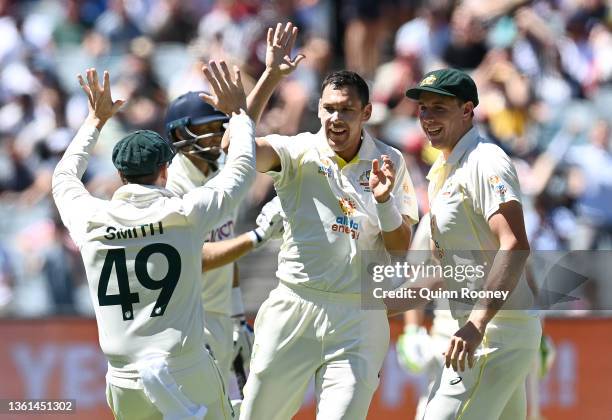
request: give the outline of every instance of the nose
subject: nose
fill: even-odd
[[[339,115],[338,111],[335,111],[335,112],[331,114],[330,119],[329,117],[330,122],[334,122],[338,120],[339,119]]]
[[[419,109],[419,115],[422,120],[427,121],[433,121],[434,117],[433,118],[433,113],[429,110],[425,109],[421,109],[420,111]]]

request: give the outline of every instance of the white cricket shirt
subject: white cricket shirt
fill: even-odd
[[[386,255],[375,206],[375,201],[368,184],[372,161],[384,154],[389,155],[394,163],[397,175],[392,197],[401,214],[406,215],[415,223],[419,218],[413,185],[400,152],[371,137],[365,130],[359,152],[351,162],[345,163],[328,145],[324,130],[317,133],[302,133],[291,137],[275,135],[267,136],[267,140],[281,158],[281,172],[269,171],[287,217],[281,249],[279,253],[277,275],[281,281],[330,292],[355,294],[360,293],[362,251],[377,251],[386,262]]]
[[[472,264],[482,261],[482,254],[477,251],[495,251],[499,249],[500,243],[488,225],[488,220],[499,208],[502,203],[513,201],[521,202],[521,193],[516,171],[508,156],[497,146],[480,137],[475,126],[463,136],[455,146],[447,160],[441,154],[433,164],[427,176],[430,182],[428,190],[430,205],[430,222],[431,236],[435,247],[434,252],[443,265]],[[530,306],[531,301],[525,301],[525,296],[532,296],[523,278],[507,301],[508,307],[523,308]],[[467,287],[480,289],[485,279],[479,282],[473,278],[464,282],[446,281],[447,289],[456,290]],[[455,318],[463,317],[469,314],[471,307],[451,299],[450,308]],[[500,310],[496,316],[523,316],[525,311],[508,311]],[[461,262],[452,251],[473,251],[474,259],[462,259],[468,254],[461,252]],[[520,297],[523,301],[511,301]],[[492,261],[487,261],[489,269]]]
[[[218,225],[235,207],[246,193],[254,176],[254,124],[246,115],[237,115],[230,120],[232,138],[227,165],[215,179],[179,198],[167,189],[154,186],[127,184],[117,190],[110,201],[93,198],[85,188],[80,179],[87,166],[89,156],[99,134],[95,127],[86,125],[80,129],[53,173],[53,195],[63,221],[81,251],[97,320],[101,348],[109,360],[109,374],[127,377],[137,377],[135,362],[150,355],[164,355],[169,358],[199,356],[203,350],[204,321],[201,302],[201,251],[206,233]]]
[[[216,269],[202,273],[202,298],[204,310],[231,316],[231,293],[234,270],[234,264],[228,264]],[[206,177],[189,159],[179,152],[174,158],[170,166],[166,188],[180,196],[196,188],[204,185],[219,173],[215,172]],[[234,231],[237,209],[223,218],[217,226],[205,234],[204,242],[216,242],[234,237]]]

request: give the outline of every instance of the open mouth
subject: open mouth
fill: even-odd
[[[441,127],[437,127],[435,128],[426,128],[425,130],[428,136],[435,136],[439,135],[442,131],[442,129]]]
[[[338,136],[340,135],[344,135],[347,131],[346,129],[339,127],[330,127],[329,132],[334,135]]]

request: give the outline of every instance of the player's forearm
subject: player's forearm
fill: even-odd
[[[68,174],[80,178],[86,170],[89,157],[97,141],[99,135],[98,120],[87,118],[69,145],[54,172],[53,177],[55,179],[57,175],[64,175]]]
[[[272,94],[282,79],[282,75],[273,72],[269,69],[266,69],[258,80],[256,84],[247,97],[247,113],[257,125]],[[226,152],[231,140],[230,135],[230,130],[228,129],[224,134],[222,141],[222,147]]]
[[[96,144],[99,133],[95,123],[88,119],[81,127],[76,135],[68,147],[59,163],[57,165],[53,173],[52,180],[52,189],[53,195],[56,199],[61,196],[67,186],[66,183],[70,183],[75,181],[82,186],[80,180],[87,167],[90,154]]]
[[[483,289],[487,291],[493,291],[508,292],[508,296],[512,293],[521,277],[529,254],[529,246],[516,241],[515,243],[509,246],[504,246],[497,252],[486,280]],[[505,302],[505,298],[490,298],[478,300],[468,319],[483,333],[486,326],[502,307]]]
[[[217,242],[205,243],[202,249],[202,267],[203,271],[209,271],[229,264],[235,261],[253,249],[253,243],[250,236],[247,234],[243,234],[237,237]]]
[[[390,253],[399,254],[397,253],[405,254],[408,250],[410,246],[411,236],[411,229],[409,224],[404,220],[401,225],[397,229],[388,232],[382,231],[383,240],[386,250]]]
[[[255,172],[255,150],[254,137],[255,125],[245,112],[239,114],[235,114],[230,118],[231,139],[226,164],[219,174],[208,183],[208,186],[217,189],[221,189],[233,199],[238,200],[242,198],[247,192],[254,178]]]
[[[412,310],[406,311],[404,314],[404,325],[411,325],[420,326],[424,325],[425,317],[425,312],[423,308],[420,308]]]
[[[255,122],[258,122],[272,94],[282,79],[282,75],[277,72],[274,72],[269,69],[266,69],[258,80],[255,86],[248,96],[247,101],[248,112]]]

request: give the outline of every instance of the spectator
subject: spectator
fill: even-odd
[[[119,52],[123,52],[127,50],[131,40],[141,35],[141,31],[129,14],[126,8],[126,0],[109,0],[109,8],[97,18],[95,25],[95,30],[107,38],[112,48]]]

